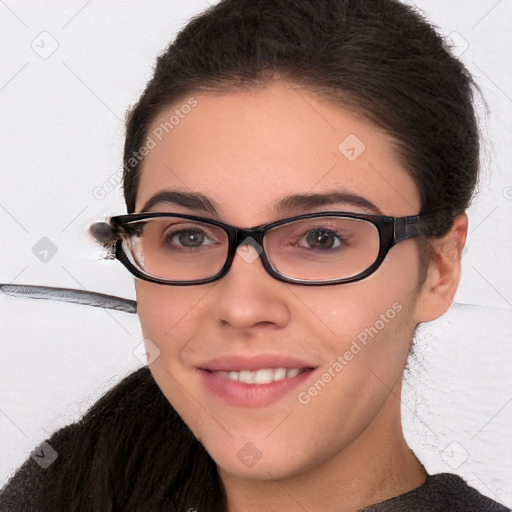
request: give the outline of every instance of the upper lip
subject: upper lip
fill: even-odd
[[[304,369],[312,369],[317,367],[308,362],[292,357],[281,355],[263,354],[255,356],[228,356],[218,357],[197,365],[197,368],[210,371],[239,371],[243,370],[254,371],[271,368]]]

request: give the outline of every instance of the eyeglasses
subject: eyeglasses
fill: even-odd
[[[102,222],[91,225],[91,234],[107,248],[111,258],[117,258],[134,276],[147,281],[167,285],[192,285],[209,283],[218,280],[227,274],[237,253],[250,263],[259,257],[265,270],[274,278],[284,282],[305,285],[329,285],[353,282],[366,278],[377,270],[392,247],[398,243],[420,235],[430,215],[419,215],[396,218],[387,216],[346,212],[327,211],[301,215],[245,229],[235,227],[212,219],[191,215],[171,213],[137,213],[111,217],[109,224]]]

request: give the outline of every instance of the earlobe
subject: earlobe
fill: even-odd
[[[428,264],[427,275],[416,300],[415,313],[417,323],[428,322],[436,319],[443,315],[451,305],[460,281],[462,251],[467,237],[468,219],[464,212],[456,216],[449,231],[441,237],[433,241],[433,254]]]

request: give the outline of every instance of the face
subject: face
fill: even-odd
[[[189,286],[167,286],[136,280],[137,305],[144,336],[161,351],[149,368],[166,397],[225,474],[252,479],[281,478],[297,475],[329,463],[359,443],[380,443],[399,423],[399,393],[402,373],[416,322],[414,310],[415,292],[419,279],[419,258],[416,240],[407,240],[393,247],[379,269],[372,276],[355,283],[326,286],[305,286],[280,282],[267,274],[259,260],[236,255],[228,275],[213,283]],[[369,201],[383,214],[397,217],[418,214],[421,204],[417,187],[398,162],[389,139],[372,124],[303,90],[297,91],[278,81],[262,89],[220,95],[198,94],[192,109],[176,105],[161,113],[147,133],[166,123],[177,109],[183,113],[170,129],[158,131],[160,139],[145,157],[136,202],[137,213],[153,195],[164,190],[202,193],[216,206],[216,214],[174,204],[155,204],[150,211],[185,213],[213,218],[238,227],[250,227],[304,213],[331,210],[372,213],[367,207],[346,201],[300,208],[284,212],[275,207],[284,196],[342,191]],[[308,370],[268,384],[239,383],[214,370],[236,371],[279,368]]]

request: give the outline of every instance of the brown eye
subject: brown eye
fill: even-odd
[[[305,240],[308,246],[314,249],[326,249],[335,248],[341,246],[340,238],[338,234],[331,230],[315,229],[317,230],[310,230],[308,234],[306,235]]]
[[[165,245],[175,245],[177,242],[180,246],[187,247],[198,247],[202,245],[207,238],[203,232],[196,230],[182,230],[173,233],[165,237]]]

